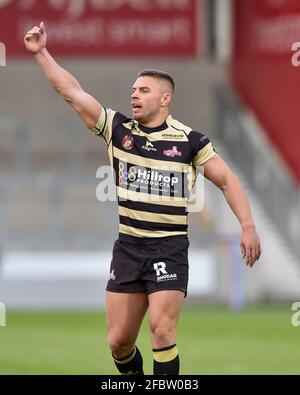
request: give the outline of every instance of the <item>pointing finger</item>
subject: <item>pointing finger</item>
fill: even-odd
[[[45,30],[44,22],[41,22],[40,25],[40,30],[42,34],[43,32],[44,34]]]

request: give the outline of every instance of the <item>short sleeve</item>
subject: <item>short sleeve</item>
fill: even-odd
[[[102,136],[105,140],[108,146],[109,144],[112,136],[113,120],[116,113],[116,112],[110,109],[105,109],[107,108],[103,107],[99,118],[94,128],[90,129],[95,135]]]
[[[196,131],[191,131],[188,136],[194,150],[193,164],[195,167],[200,166],[201,166],[208,160],[218,155],[215,150],[212,143],[206,135]]]

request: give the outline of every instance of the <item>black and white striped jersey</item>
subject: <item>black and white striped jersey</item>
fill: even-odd
[[[161,126],[153,128],[146,127],[118,112],[104,108],[96,125],[92,130],[94,134],[102,136],[106,142],[110,161],[114,171],[119,211],[119,232],[131,236],[148,238],[181,235],[187,234],[187,210],[189,195],[196,178],[196,167],[201,166],[208,160],[217,155],[212,144],[207,136],[186,126],[169,116]]]

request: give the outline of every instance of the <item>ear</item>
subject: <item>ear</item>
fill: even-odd
[[[169,106],[171,102],[172,98],[172,97],[170,93],[164,93],[161,99],[161,106],[164,107]]]

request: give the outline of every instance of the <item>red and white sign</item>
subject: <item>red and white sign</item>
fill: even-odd
[[[300,0],[235,0],[234,7],[234,48],[232,70],[232,78],[234,85],[244,100],[254,111],[264,127],[269,138],[276,147],[295,177],[296,181],[300,183],[300,135],[299,114],[300,92],[299,86],[300,80],[300,67],[294,67],[299,64],[297,50],[298,46],[293,44],[300,41]]]
[[[200,19],[199,15],[203,0],[38,0],[0,0],[0,41],[5,44],[8,56],[25,56],[23,41],[25,32],[41,21],[45,22],[49,40],[49,49],[54,51],[56,55],[119,56],[196,56],[202,49],[198,35],[203,36],[203,32],[199,28]]]

